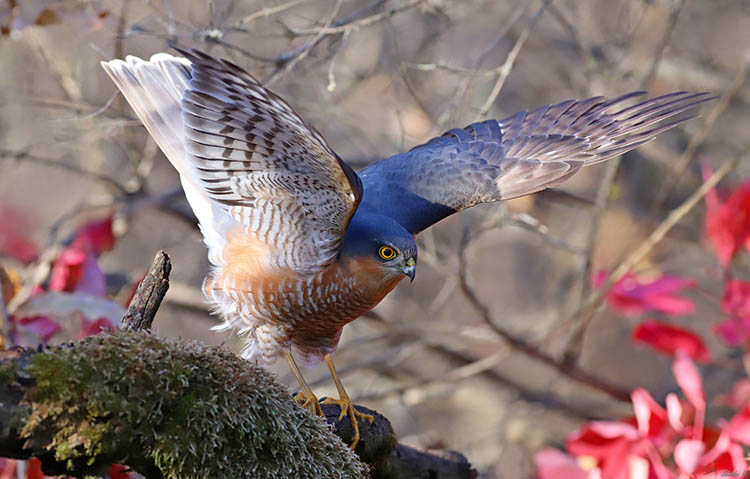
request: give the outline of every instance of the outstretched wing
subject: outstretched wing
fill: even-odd
[[[647,100],[623,109],[623,103],[646,92],[634,92],[609,100],[599,97],[544,106],[532,112],[520,112],[503,120],[490,120],[470,125],[463,129],[454,129],[407,152],[371,164],[359,173],[364,186],[363,207],[393,218],[415,235],[448,215],[480,203],[510,199],[536,192],[561,183],[586,166],[607,160],[633,149],[651,140],[658,134],[682,123],[690,118],[669,119],[712,98],[706,93],[678,92]]]
[[[103,63],[105,68],[171,162],[179,172],[189,200],[200,221],[213,263],[223,265],[228,248],[250,256],[269,270],[289,269],[302,273],[309,273],[320,269],[333,260],[363,192],[357,174],[335,154],[319,133],[305,123],[285,101],[265,88],[249,74],[234,64],[193,50],[179,50],[187,59],[158,54],[147,62],[134,57]],[[226,242],[241,237],[233,247]]]

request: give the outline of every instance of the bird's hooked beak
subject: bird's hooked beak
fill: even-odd
[[[413,282],[415,278],[416,272],[416,262],[413,257],[406,260],[401,270],[405,275],[409,277],[411,282]]]

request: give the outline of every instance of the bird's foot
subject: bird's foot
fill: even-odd
[[[341,411],[338,420],[341,421],[345,416],[349,415],[352,428],[354,433],[353,437],[353,441],[350,447],[353,451],[355,449],[359,441],[360,437],[358,421],[365,420],[371,423],[375,420],[374,416],[362,413],[357,411],[348,395],[345,395],[338,399],[331,398],[327,398],[321,403],[326,405],[331,404],[338,405]]]
[[[322,417],[324,416],[321,405],[316,396],[311,392],[299,391],[295,397],[295,401],[302,407],[310,410],[314,414]]]

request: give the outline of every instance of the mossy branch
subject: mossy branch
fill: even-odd
[[[0,363],[0,399],[3,411],[0,415],[0,456],[13,457],[39,456],[47,473],[81,476],[100,473],[113,462],[125,464],[149,477],[179,478],[324,477],[361,478],[368,469],[327,426],[323,420],[312,416],[293,402],[284,387],[278,384],[262,369],[226,351],[199,343],[159,338],[147,332],[118,332],[110,335],[91,337],[73,345],[51,348],[42,352],[18,349],[6,352]]]

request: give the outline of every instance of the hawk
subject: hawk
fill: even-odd
[[[677,92],[625,106],[646,92],[632,92],[610,100],[602,97],[568,101],[518,113],[502,120],[487,120],[451,130],[411,150],[373,163],[357,173],[345,163],[314,128],[299,117],[289,104],[234,63],[193,50],[177,49],[183,58],[159,52],[147,61],[131,56],[101,63],[179,175],[188,201],[199,222],[212,267],[203,284],[205,295],[223,318],[222,329],[234,329],[245,338],[244,355],[267,365],[284,355],[301,386],[298,402],[320,415],[320,404],[296,365],[295,356],[307,364],[326,361],[340,396],[326,401],[341,406],[341,417],[349,414],[355,433],[353,448],[359,439],[357,420],[373,418],[356,411],[336,373],[331,357],[338,344],[342,327],[377,305],[405,276],[414,280],[418,249],[414,238],[422,231],[447,216],[477,204],[520,197],[562,183],[584,167],[604,161],[635,148],[687,120],[674,117],[709,99],[706,93]]]

